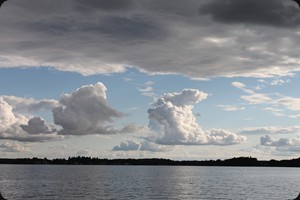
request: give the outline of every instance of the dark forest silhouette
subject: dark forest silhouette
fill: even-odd
[[[86,157],[79,157],[69,157],[68,159],[62,158],[51,159],[43,158],[18,158],[14,159],[4,158],[0,158],[0,164],[38,164],[61,165],[159,165],[182,166],[240,166],[273,167],[300,167],[300,157],[298,158],[287,160],[278,160],[260,161],[255,158],[249,157],[240,157],[222,160],[202,160],[204,161],[189,160],[179,161],[167,159],[152,158],[138,159],[106,159]]]

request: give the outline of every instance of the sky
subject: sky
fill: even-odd
[[[250,156],[262,159],[286,159],[299,157],[300,149],[300,8],[293,0],[184,0],[120,0],[8,0],[0,9],[0,157],[5,158],[34,157],[65,158],[72,156],[86,156],[104,158],[165,158],[179,160],[223,159],[241,156]]]

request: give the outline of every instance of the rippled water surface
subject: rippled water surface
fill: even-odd
[[[285,200],[295,198],[300,191],[300,168],[272,168],[240,167],[197,167],[175,166],[75,166],[43,165],[0,165],[0,190],[5,197],[9,200],[22,200],[26,199],[35,200],[61,200],[65,199],[76,200],[115,199],[115,200],[126,199],[176,199],[180,200],[187,199],[206,199],[251,200]]]

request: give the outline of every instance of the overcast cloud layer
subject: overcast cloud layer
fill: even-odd
[[[262,77],[291,75],[293,71],[299,71],[300,55],[299,43],[300,15],[297,4],[293,1],[273,0],[187,0],[183,2],[179,0],[87,0],[83,1],[77,0],[25,0],[6,1],[1,9],[0,16],[1,29],[0,36],[0,67],[14,67],[51,66],[63,71],[74,71],[86,75],[100,73],[122,72],[129,66],[153,73],[178,73],[193,77],[226,76],[251,76]]]

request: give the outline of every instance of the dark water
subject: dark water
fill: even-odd
[[[26,199],[35,200],[62,200],[66,199],[75,200],[115,199],[115,200],[126,199],[160,199],[164,200],[169,199],[207,199],[250,200],[282,200],[295,198],[300,191],[300,168],[262,168],[228,167],[192,167],[170,166],[59,166],[37,165],[0,165],[0,189],[3,195],[10,200],[22,200]]]

